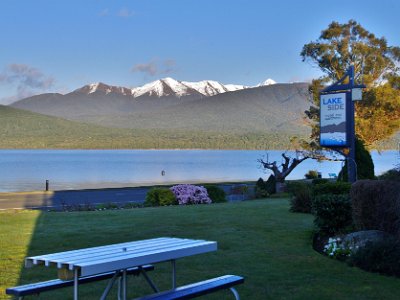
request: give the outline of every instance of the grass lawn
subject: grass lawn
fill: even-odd
[[[7,299],[4,288],[18,284],[56,278],[56,269],[37,266],[31,269],[23,269],[23,258],[28,255],[36,255],[93,246],[164,236],[170,236],[214,240],[218,242],[218,251],[177,260],[178,285],[226,274],[244,275],[246,283],[237,287],[242,299],[399,299],[400,279],[369,273],[328,258],[313,251],[311,247],[312,216],[288,212],[288,199],[268,199],[237,203],[179,207],[148,208],[112,211],[57,213],[42,213],[38,211],[12,211],[0,212],[0,299]],[[162,290],[170,287],[170,264],[164,263],[156,265],[156,270],[150,274]],[[80,288],[81,299],[98,299],[106,282],[84,286]],[[150,292],[143,279],[141,277],[128,280],[130,297]],[[72,289],[68,288],[61,291],[41,294],[40,299],[71,299]],[[229,292],[223,291],[203,299],[234,299]]]

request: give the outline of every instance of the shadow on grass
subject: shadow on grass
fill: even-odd
[[[129,225],[117,232],[120,224],[125,222],[117,215],[122,211],[115,211],[116,214],[105,212],[92,211],[80,212],[50,212],[30,211],[31,217],[32,232],[31,239],[25,240],[26,252],[20,253],[18,258],[15,262],[19,267],[20,272],[18,281],[16,285],[38,282],[57,278],[57,269],[55,266],[47,267],[40,265],[36,265],[29,269],[24,267],[24,262],[20,262],[26,257],[40,255],[110,244],[124,242],[136,239],[132,234],[129,234]],[[105,280],[100,282],[87,284],[80,286],[79,293],[80,299],[99,299],[108,282],[109,281]],[[73,291],[72,286],[54,291],[42,293],[39,299],[72,299]],[[140,288],[132,290],[132,297],[136,295],[134,292],[150,293],[151,289],[147,287],[143,278],[130,276],[128,282]],[[117,289],[116,284],[109,296],[109,299],[117,299]]]
[[[59,210],[66,210],[67,208],[86,207],[94,207],[101,203],[114,203],[122,205],[128,203],[141,203],[144,201],[148,188],[144,187],[137,188],[121,188],[99,189],[77,190],[49,191],[24,192],[18,193],[1,193],[0,208],[7,209],[19,208],[26,209]]]

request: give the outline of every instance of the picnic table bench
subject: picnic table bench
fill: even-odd
[[[243,276],[227,275],[179,287],[176,286],[176,259],[193,255],[217,250],[217,243],[210,241],[175,238],[157,238],[145,240],[104,246],[82,249],[26,258],[25,263],[26,268],[36,265],[41,265],[47,267],[56,266],[58,269],[59,279],[15,287],[7,289],[5,293],[21,297],[73,285],[73,299],[78,300],[78,288],[80,284],[106,279],[110,280],[100,299],[105,299],[117,278],[119,279],[119,286],[118,299],[127,300],[127,289],[126,278],[128,274],[138,275],[142,274],[155,293],[138,299],[148,300],[153,299],[189,299],[210,293],[222,289],[230,289],[236,298],[239,299],[239,295],[233,287],[244,282]],[[160,292],[151,279],[147,276],[146,272],[154,269],[153,264],[170,261],[172,266],[172,290]]]
[[[18,297],[18,299],[22,299],[26,296],[33,295],[39,295],[43,292],[50,291],[66,287],[74,286],[74,280],[67,280],[55,279],[36,283],[27,284],[9,288],[6,289],[6,294],[11,295]],[[84,284],[93,282],[100,281],[107,279],[111,279],[110,283],[114,284],[116,278],[121,278],[123,272],[105,272],[107,273],[98,274],[79,278],[79,284]],[[144,266],[131,268],[127,269],[127,275],[131,275],[138,276],[142,273],[149,271],[154,270],[154,265],[146,265]],[[108,291],[112,288],[112,284],[108,290]]]
[[[240,284],[244,282],[244,278],[240,276],[232,275],[227,275],[215,278],[179,287],[178,288],[162,292],[139,298],[135,300],[167,300],[186,299],[190,299],[204,295],[223,289],[230,289],[234,296],[236,300],[240,299],[239,295],[233,286]]]

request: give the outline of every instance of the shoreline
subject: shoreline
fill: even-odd
[[[161,183],[142,183],[126,185],[106,186],[98,185],[97,187],[95,183],[93,187],[68,189],[49,189],[48,191],[44,190],[36,190],[14,191],[0,191],[0,198],[3,196],[13,195],[36,194],[51,195],[49,194],[62,192],[64,193],[73,192],[107,191],[112,190],[122,190],[139,189],[143,188],[148,189],[154,187],[169,187],[175,185],[182,184],[205,185],[221,185],[248,184],[253,184],[257,181],[255,180],[225,181],[212,180],[208,181],[204,181],[200,182],[195,180],[188,180],[186,181],[168,181]]]
[[[101,204],[107,204],[112,203],[121,206],[132,203],[142,204],[145,200],[148,190],[153,187],[167,187],[171,185],[149,185],[149,186],[114,188],[84,189],[79,190],[41,191],[13,192],[0,193],[0,211],[4,211],[28,209],[62,210],[67,207],[74,207],[95,206]],[[227,195],[227,197],[233,186],[240,184],[248,184],[250,188],[255,185],[254,181],[242,181],[238,182],[225,182],[221,183],[211,182],[207,184],[217,185],[224,190]],[[207,183],[197,183],[193,182],[193,184],[202,185]]]

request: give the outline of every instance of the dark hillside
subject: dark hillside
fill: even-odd
[[[95,115],[82,117],[84,121],[111,126],[118,127],[164,129],[181,129],[229,132],[282,132],[294,134],[304,134],[308,132],[308,127],[304,125],[303,118],[304,111],[309,107],[306,95],[307,91],[307,84],[279,84],[272,86],[260,87],[225,93],[192,101],[187,101],[155,110],[136,112],[124,115],[115,114],[110,117],[106,115],[101,116]]]
[[[242,134],[212,131],[153,129],[128,129],[112,128],[82,123],[44,115],[0,105],[0,149],[13,149],[17,148],[24,149],[49,149],[53,148],[60,149],[150,149],[154,148],[163,149],[179,148],[184,149],[196,148],[211,149],[278,149],[288,147],[288,135],[284,138],[265,132]]]
[[[97,92],[90,94],[83,93],[78,90],[64,95],[60,94],[42,94],[23,99],[12,104],[10,106],[17,108],[52,116],[56,116],[68,119],[81,120],[90,119],[96,116],[102,116],[125,115],[132,113],[153,111],[195,99],[199,99],[199,96],[190,96],[179,98],[166,96],[161,98],[153,96],[143,96],[135,98],[121,94],[113,93],[108,94],[101,92]]]

